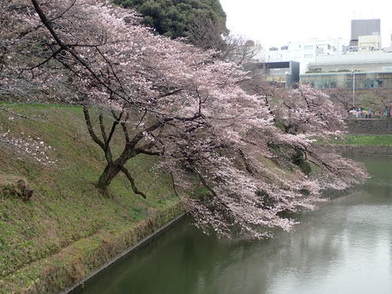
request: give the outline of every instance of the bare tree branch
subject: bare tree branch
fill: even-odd
[[[134,193],[141,196],[146,199],[147,198],[145,194],[138,189],[135,183],[135,181],[133,177],[132,177],[130,173],[125,167],[121,167],[121,170],[125,175],[131,184],[132,189]]]

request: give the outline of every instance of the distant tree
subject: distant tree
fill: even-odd
[[[222,29],[213,19],[205,17],[202,15],[194,18],[189,24],[187,30],[187,38],[190,43],[203,49],[214,49],[223,52],[226,48],[226,43],[223,37]]]
[[[365,92],[366,93],[360,94],[358,95],[357,99],[360,106],[372,109],[374,111],[378,111],[382,113],[383,113],[386,108],[388,113],[390,111],[389,110],[392,106],[392,90],[390,89],[377,88],[375,89],[370,89]]]
[[[228,35],[224,39],[224,45],[221,50],[221,56],[224,60],[228,60],[237,64],[238,65],[245,65],[248,63],[255,62],[256,57],[260,52],[262,48],[261,45],[251,40],[240,37],[242,36]]]
[[[221,28],[214,23],[211,19],[203,17],[196,17],[189,26],[188,31],[188,39],[192,44],[204,49],[214,49],[218,51],[217,57],[221,58],[221,59],[233,62],[240,65],[250,62],[254,59],[261,50],[261,45],[251,40],[243,38],[244,37],[234,35],[227,32],[223,34]]]
[[[225,24],[226,20],[226,16],[218,0],[185,0],[181,1],[171,0],[114,0],[114,3],[118,4],[126,8],[132,8],[142,14],[144,24],[153,27],[158,33],[172,38],[187,37],[194,45],[199,45],[200,39],[200,31],[196,32],[193,28],[197,26],[199,30],[201,29],[205,32],[209,31],[207,36],[203,36],[203,38],[212,39],[217,43],[221,39],[221,35],[227,31]],[[204,28],[199,27],[204,25]]]
[[[353,107],[353,95],[352,90],[341,88],[333,88],[329,89],[324,90],[329,96],[332,101],[337,104],[342,106],[347,112]]]
[[[389,109],[392,105],[392,90],[384,88],[376,88],[357,91],[354,98],[352,90],[348,89],[341,89],[338,88],[334,89],[329,89],[325,90],[330,97],[332,101],[343,106],[347,112],[354,106],[368,108],[375,112],[383,113],[385,109]]]

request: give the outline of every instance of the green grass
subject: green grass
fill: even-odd
[[[146,200],[133,193],[126,178],[121,175],[116,178],[110,187],[110,197],[102,196],[94,185],[105,165],[103,154],[91,140],[86,130],[82,114],[81,108],[55,105],[21,105],[1,104],[1,107],[30,118],[9,119],[14,115],[0,110],[0,135],[8,130],[13,137],[31,136],[40,138],[53,147],[49,156],[58,160],[54,167],[45,167],[27,156],[16,152],[12,147],[0,143],[0,174],[26,178],[34,192],[32,200],[26,203],[11,195],[0,195],[0,287],[0,293],[12,291],[17,292],[37,284],[55,268],[59,272],[69,256],[62,253],[70,248],[72,260],[86,258],[97,250],[102,250],[102,245],[125,240],[126,232],[136,228],[136,224],[148,218],[173,207],[179,202],[172,189],[170,177],[153,169],[158,159],[150,156],[139,156],[129,162],[127,166],[136,179],[137,186],[148,195]],[[63,286],[67,285],[60,274],[53,282]],[[121,137],[117,137],[115,151],[121,150]],[[94,267],[105,261],[90,258]],[[76,279],[88,273],[84,269]],[[83,248],[76,248],[76,244],[83,244]],[[120,245],[115,252],[121,250]]]
[[[360,146],[392,146],[392,135],[347,135],[341,140],[333,142],[334,144],[338,144]]]

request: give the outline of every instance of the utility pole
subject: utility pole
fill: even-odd
[[[355,70],[352,70],[352,78],[353,82],[352,87],[352,104],[354,108],[355,106],[355,89],[356,85],[355,74]]]

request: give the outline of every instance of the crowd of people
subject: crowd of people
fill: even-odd
[[[356,107],[352,107],[348,112],[351,117],[358,118],[371,118],[378,117],[376,118],[385,117],[392,117],[392,106],[385,106],[384,110],[382,111],[374,111],[370,108]]]

